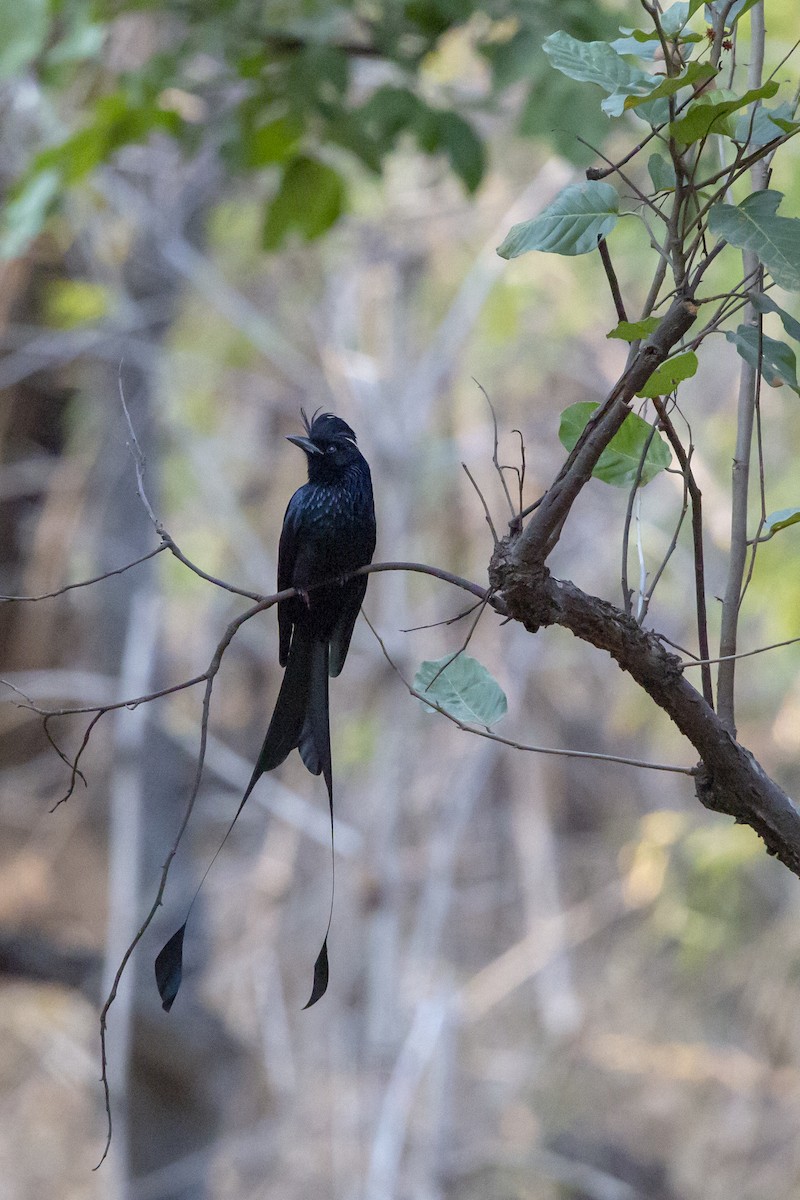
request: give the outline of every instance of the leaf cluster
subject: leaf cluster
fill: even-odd
[[[733,289],[712,319],[659,366],[636,394],[645,399],[671,396],[698,368],[697,348],[751,298],[751,320],[724,331],[743,359],[758,369],[769,384],[798,390],[794,344],[800,339],[800,324],[764,291],[775,285],[791,292],[800,291],[800,219],[779,214],[782,193],[765,187],[735,201],[740,183],[755,163],[766,160],[800,131],[796,95],[767,107],[781,89],[777,78],[736,92],[734,72],[723,59],[725,45],[733,47],[739,23],[756,0],[703,5],[697,0],[681,0],[665,10],[644,2],[641,7],[651,18],[640,28],[622,27],[618,39],[588,41],[560,29],[547,38],[543,47],[552,67],[566,78],[602,91],[599,107],[611,122],[634,119],[639,127],[638,143],[620,162],[587,171],[587,181],[567,187],[539,214],[512,227],[497,252],[509,260],[531,251],[571,255],[592,253],[626,218],[640,221],[661,262],[637,320],[622,319],[608,335],[637,345],[653,336],[659,325],[658,308],[676,291],[693,297],[712,261],[729,247],[752,252],[760,265],[758,279],[745,280],[743,293]],[[593,469],[596,478],[622,486],[643,486],[671,461],[669,450],[651,424],[631,414]],[[569,450],[576,445],[595,407],[575,404],[562,415],[560,438]],[[778,318],[789,341],[765,335],[760,319],[769,313]],[[622,471],[618,442],[623,436],[630,464]]]
[[[208,145],[222,155],[229,176],[265,175],[263,247],[277,251],[291,237],[309,241],[327,231],[346,210],[354,170],[380,175],[389,156],[404,142],[446,163],[470,194],[480,186],[488,162],[478,119],[505,89],[525,79],[529,93],[521,128],[530,135],[548,132],[552,78],[543,86],[541,43],[555,20],[546,0],[409,0],[366,3],[362,0],[309,0],[297,6],[250,0],[173,0],[157,5],[151,0],[20,0],[4,7],[0,22],[0,81],[27,72],[34,74],[58,112],[62,131],[19,172],[0,232],[0,252],[12,256],[25,248],[69,187],[79,184],[126,146],[159,133],[175,138],[189,155]],[[446,37],[461,36],[486,63],[491,87],[486,95],[465,97],[453,86],[435,80],[429,67]],[[104,55],[123,18],[151,23],[159,49],[134,68],[110,71]],[[593,35],[605,30],[607,21],[589,0],[568,0],[561,15],[572,32]]]

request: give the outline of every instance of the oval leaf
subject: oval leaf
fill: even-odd
[[[658,326],[660,322],[659,318],[651,316],[636,322],[622,321],[606,335],[607,339],[620,339],[629,343],[649,336]]]
[[[640,479],[640,487],[645,485],[671,463],[671,451],[659,434],[653,432],[653,426],[636,414],[630,413],[601,455],[592,473],[594,477],[613,486],[630,488],[635,482],[644,456]],[[593,402],[580,402],[570,406],[562,412],[558,437],[567,450],[572,451],[597,405]]]
[[[268,206],[263,229],[262,242],[265,250],[274,251],[280,247],[289,233],[295,230],[303,240],[312,240],[328,230],[338,219],[344,210],[346,193],[343,179],[333,168],[317,160],[301,155],[290,161],[285,169],[278,191]]]
[[[776,213],[784,194],[773,190],[762,190],[751,194],[737,206],[721,203],[713,205],[708,214],[708,229],[738,248],[752,250],[779,286],[792,291],[800,291],[800,219],[779,217]]]
[[[693,376],[697,372],[698,360],[696,355],[692,350],[664,362],[653,372],[637,395],[644,398],[650,398],[666,395],[672,392],[680,382]]]
[[[689,65],[680,76],[669,76],[661,78],[660,82],[644,97],[640,95],[632,95],[627,97],[624,104],[625,109],[636,107],[644,100],[650,102],[666,97],[672,96],[682,89],[689,86],[697,86],[715,77],[717,73],[716,69],[708,63],[695,62]]]
[[[413,686],[415,690],[458,720],[489,727],[499,721],[507,712],[507,699],[501,687],[485,667],[476,660],[463,653],[453,659],[451,655],[436,661],[424,661],[416,673]]]
[[[166,943],[155,960],[155,976],[164,1011],[169,1012],[179,989],[182,978],[182,956],[186,922],[185,922]]]
[[[749,292],[748,297],[752,305],[763,314],[771,312],[778,315],[787,334],[796,341],[800,342],[800,322],[783,309],[769,296],[763,293]]]
[[[759,331],[757,327],[749,325],[741,325],[734,331],[730,330],[726,332],[726,339],[735,345],[740,356],[755,370],[760,366],[762,376],[771,387],[778,387],[785,383],[794,391],[799,394],[795,353],[786,343],[763,334],[759,337]]]
[[[668,191],[675,188],[676,180],[674,166],[659,154],[652,154],[648,160],[648,170],[651,180],[656,191]]]
[[[595,83],[610,94],[601,106],[608,116],[619,116],[623,111],[626,97],[631,95],[646,96],[658,86],[659,79],[630,64],[607,43],[601,41],[583,42],[562,31],[558,31],[544,39],[543,48],[553,67],[569,77],[578,81]]]
[[[598,239],[607,235],[617,223],[619,212],[619,196],[611,185],[597,180],[566,187],[540,215],[531,220],[514,225],[496,253],[509,260],[533,250],[568,255],[584,254],[596,249]]]
[[[778,90],[778,83],[773,80],[756,89],[751,89],[741,96],[732,98],[720,98],[720,93],[705,94],[691,104],[685,116],[671,123],[669,129],[671,136],[681,144],[687,145],[707,136],[711,132],[723,132],[725,119],[732,113],[759,99],[772,97]]]

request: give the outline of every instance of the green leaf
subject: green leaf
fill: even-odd
[[[774,79],[759,88],[747,91],[744,95],[730,99],[719,99],[720,92],[705,94],[691,103],[685,115],[669,125],[669,132],[680,144],[688,145],[706,136],[711,132],[723,132],[725,118],[730,114],[756,100],[773,96],[777,92],[779,85]]]
[[[124,94],[116,93],[100,99],[94,106],[94,121],[64,141],[41,152],[34,160],[33,171],[37,173],[54,168],[59,171],[65,184],[72,184],[83,178],[112,155],[114,151],[124,145],[145,140],[153,130],[160,129],[173,134],[180,130],[181,120],[175,112],[161,108],[154,104],[132,105]]]
[[[653,372],[637,395],[641,397],[651,398],[666,395],[672,392],[680,382],[691,377],[696,373],[698,365],[697,355],[692,351],[687,351],[663,363]]]
[[[726,14],[725,27],[730,30],[738,20],[758,2],[758,0],[735,0],[730,8],[726,0],[714,0],[708,6],[716,15],[725,10]]]
[[[605,336],[609,339],[620,339],[629,343],[649,336],[660,324],[659,318],[651,316],[637,322],[620,321],[617,326]]]
[[[781,192],[770,190],[763,190],[751,194],[737,206],[721,203],[712,206],[708,215],[708,229],[714,234],[740,249],[751,250],[769,272],[776,283],[787,290],[800,292],[800,219],[777,217],[777,210],[783,197]]]
[[[670,113],[669,104],[669,99],[663,97],[652,102],[646,102],[630,110],[631,115],[645,121],[653,128],[662,127],[668,122]]]
[[[609,121],[596,102],[596,94],[592,88],[577,88],[569,78],[551,71],[540,53],[538,69],[532,73],[531,85],[519,119],[519,130],[522,135],[542,138],[549,148],[573,163],[584,168],[596,161],[596,153],[578,141],[578,135],[594,146],[601,146],[609,131]]]
[[[483,143],[470,124],[453,111],[442,111],[430,110],[435,116],[436,145],[432,148],[446,154],[454,171],[461,179],[469,192],[473,193],[481,182],[485,169],[485,152]]]
[[[342,214],[345,202],[345,185],[340,175],[328,165],[306,156],[297,156],[286,167],[277,193],[267,208],[263,231],[262,243],[265,250],[274,251],[282,245],[289,232],[294,231],[304,240],[312,240],[328,230]]]
[[[640,486],[646,485],[671,462],[671,451],[659,434],[653,432],[653,426],[636,414],[630,413],[601,455],[592,473],[594,477],[613,486],[630,488],[636,480],[645,450],[649,442],[640,477]],[[574,448],[590,417],[598,406],[593,402],[580,402],[570,406],[562,412],[558,438],[569,452]]]
[[[663,13],[660,20],[662,30],[668,39],[673,39],[678,35],[689,20],[690,12],[690,5],[689,0],[679,0]]]
[[[777,387],[785,383],[794,391],[799,394],[796,367],[796,357],[794,351],[785,343],[762,334],[760,339],[761,347],[761,375],[771,387]],[[726,339],[735,345],[739,355],[757,371],[759,360],[759,329],[751,325],[741,325],[735,330],[726,331]]]
[[[800,523],[800,507],[795,507],[775,511],[767,516],[764,527],[766,532],[761,535],[767,540],[780,530],[788,527],[792,525]]]
[[[645,102],[649,103],[662,98],[673,96],[683,88],[695,85],[714,78],[718,72],[709,64],[696,62],[690,64],[680,76],[670,77],[653,77],[661,80],[648,96],[630,95],[625,99],[624,106],[626,110],[636,107]]]
[[[474,659],[463,653],[454,658],[447,656],[439,660],[422,662],[415,676],[413,685],[415,690],[425,696],[458,720],[488,727],[498,722],[507,712],[507,699],[501,687],[484,666]]]
[[[757,310],[763,314],[771,312],[778,315],[787,334],[795,340],[800,342],[800,322],[783,309],[769,296],[763,293],[751,293],[748,294],[750,301]]]
[[[569,77],[578,81],[595,83],[610,95],[600,105],[609,116],[619,116],[623,111],[626,97],[632,95],[647,96],[658,84],[658,80],[638,68],[631,65],[607,43],[602,41],[582,42],[559,30],[544,40],[543,47],[553,67]]]
[[[0,80],[7,79],[23,71],[42,51],[47,37],[49,22],[48,0],[4,0],[0,5]]]
[[[655,191],[669,191],[674,189],[676,182],[674,166],[659,154],[655,153],[648,158],[648,169]]]
[[[514,225],[497,251],[502,258],[511,259],[533,250],[569,255],[584,254],[596,249],[598,238],[606,236],[614,227],[618,219],[619,198],[614,188],[605,182],[592,181],[566,187],[537,218]]]
[[[632,30],[629,36],[621,37],[609,43],[612,49],[620,55],[634,55],[643,60],[653,60],[661,48],[655,31],[648,34],[638,30]]]
[[[419,118],[421,103],[409,89],[384,84],[375,91],[356,113],[374,138],[392,144],[400,133],[413,125]]]
[[[793,120],[793,109],[791,104],[787,102],[770,109],[760,106],[754,110],[754,114],[743,114],[738,118],[733,135],[733,140],[741,144],[755,147],[766,144],[784,135],[800,129],[800,123]]]
[[[284,116],[245,132],[242,136],[245,164],[252,169],[286,161],[294,154],[304,131],[302,122],[295,116]]]
[[[522,27],[507,41],[490,43],[481,47],[481,51],[491,64],[493,86],[497,91],[501,91],[522,79],[529,79],[534,68],[541,55],[541,36],[531,29]]]

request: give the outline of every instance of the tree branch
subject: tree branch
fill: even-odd
[[[701,761],[695,783],[698,799],[709,809],[731,815],[737,822],[749,825],[763,840],[768,850],[800,878],[800,815],[788,796],[765,772],[749,751],[738,743],[700,693],[684,677],[681,661],[666,649],[658,634],[644,629],[609,602],[586,594],[568,580],[554,579],[543,564],[531,564],[520,552],[521,539],[506,539],[493,558],[490,571],[491,584],[502,594],[510,614],[532,633],[545,626],[560,625],[578,638],[607,652],[648,694],[695,747]]]
[[[656,368],[665,360],[696,319],[697,307],[690,296],[679,294],[647,343],[639,349],[603,404],[596,410],[558,475],[520,536],[516,554],[531,567],[542,566],[558,539],[562,527],[578,495],[589,479],[600,456],[629,413],[630,403]]]

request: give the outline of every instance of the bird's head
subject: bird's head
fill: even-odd
[[[314,482],[333,478],[348,466],[363,459],[357,447],[355,433],[345,421],[331,413],[315,413],[310,422],[305,412],[300,410],[307,435],[290,435],[287,439],[306,453],[308,465],[309,479]]]

